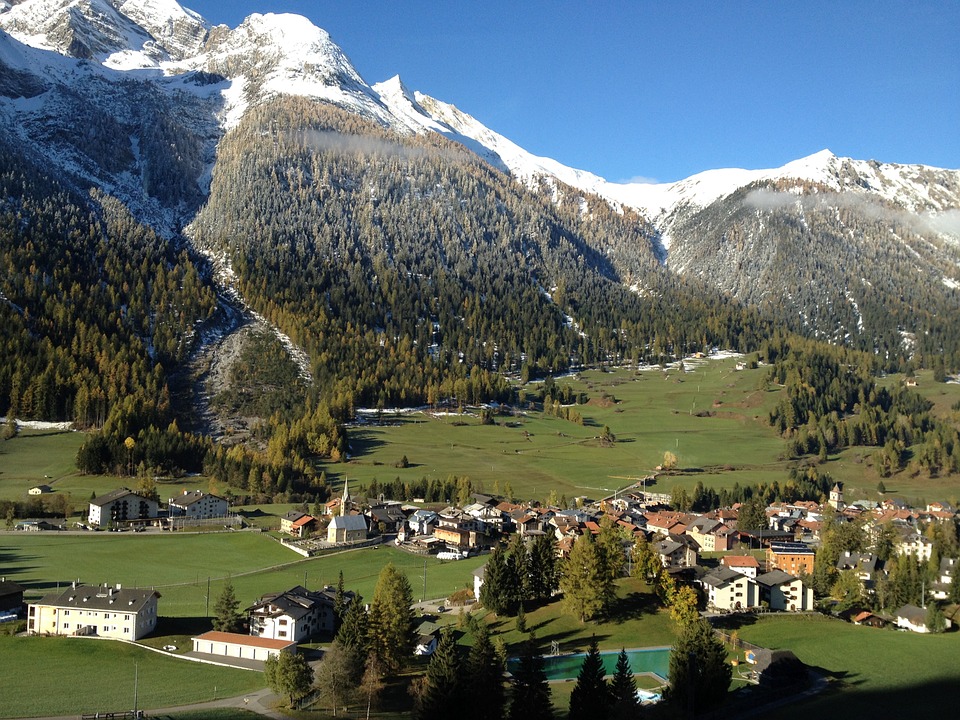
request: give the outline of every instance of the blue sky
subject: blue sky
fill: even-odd
[[[252,12],[290,12],[304,15],[328,32],[371,85],[398,73],[409,87],[455,105],[533,153],[619,181],[634,178],[672,181],[715,167],[771,168],[827,148],[841,156],[960,169],[960,2],[888,1],[723,2],[487,0],[466,3],[460,0],[234,0],[180,0],[212,22],[236,26]]]

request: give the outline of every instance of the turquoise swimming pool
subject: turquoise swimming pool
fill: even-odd
[[[671,649],[667,647],[629,649],[626,652],[633,674],[651,673],[665,680],[669,673],[669,658]],[[544,669],[548,680],[556,680],[575,679],[579,674],[585,653],[544,656]],[[614,674],[619,651],[615,652],[602,652],[601,656],[606,674],[610,675]],[[518,658],[510,658],[507,663],[507,669],[512,672],[519,662]]]

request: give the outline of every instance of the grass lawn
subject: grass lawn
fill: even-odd
[[[842,717],[846,720],[873,720],[878,717],[935,717],[956,703],[956,689],[960,686],[960,633],[952,632],[940,635],[926,635],[857,626],[821,616],[790,617],[781,615],[761,618],[753,624],[743,626],[738,630],[742,639],[765,647],[790,649],[805,663],[815,667],[835,681],[835,689],[807,701],[780,708],[775,713],[780,720],[790,720],[813,717]]]
[[[85,713],[125,711],[133,708],[136,670],[138,703],[140,708],[165,707],[208,700],[218,697],[232,697],[261,688],[265,685],[262,673],[213,666],[173,659],[124,643],[101,640],[77,638],[0,637],[0,657],[4,657],[7,670],[0,686],[0,717],[19,718],[47,715],[78,715]]]

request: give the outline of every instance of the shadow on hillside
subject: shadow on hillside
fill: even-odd
[[[617,601],[611,609],[608,617],[609,621],[619,624],[629,620],[636,619],[646,615],[655,615],[658,610],[658,604],[654,595],[648,593],[632,592]]]
[[[387,442],[383,439],[379,433],[369,430],[358,429],[354,428],[351,432],[349,447],[351,457],[355,458],[362,457],[371,453],[375,450],[386,446]]]
[[[193,636],[200,635],[212,629],[212,619],[207,617],[173,617],[160,615],[158,619],[156,630],[154,631],[153,636],[177,635],[188,635]]]

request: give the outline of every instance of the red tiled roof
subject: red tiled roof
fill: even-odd
[[[206,641],[219,642],[278,650],[281,650],[297,644],[293,641],[277,640],[247,635],[239,633],[231,633],[219,631],[209,631],[192,639]]]

